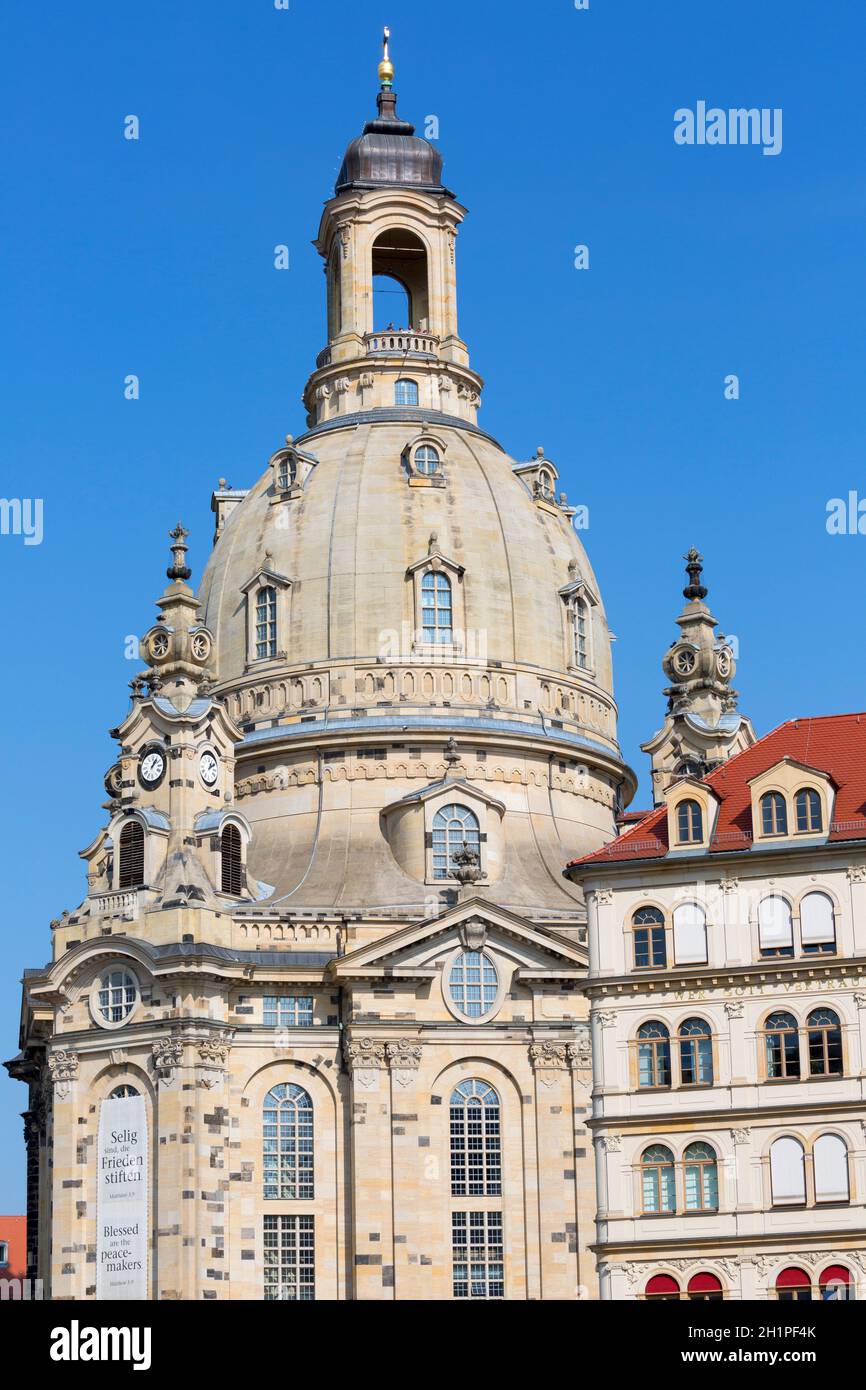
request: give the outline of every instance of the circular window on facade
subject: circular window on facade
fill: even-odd
[[[96,1021],[100,1026],[108,1028],[117,1028],[128,1022],[138,1002],[138,986],[136,978],[127,969],[116,968],[105,972],[97,982],[91,996],[91,1010]]]
[[[447,996],[453,1011],[465,1019],[474,1021],[485,1017],[491,1013],[497,1004],[499,995],[499,979],[496,967],[490,956],[481,951],[462,951],[452,960],[447,979]]]
[[[414,466],[418,473],[425,476],[432,476],[440,471],[440,457],[438,451],[432,445],[420,445],[414,452]]]

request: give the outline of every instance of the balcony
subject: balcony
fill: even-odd
[[[413,330],[390,330],[365,334],[366,352],[368,356],[379,356],[386,355],[393,356],[430,357],[434,358],[438,357],[439,339],[437,335]]]

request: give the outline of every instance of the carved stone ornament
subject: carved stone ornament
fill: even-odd
[[[610,1134],[601,1137],[599,1142],[603,1150],[608,1153],[620,1153],[622,1149],[622,1136],[617,1134]]]
[[[50,1080],[53,1085],[55,1094],[60,1099],[64,1099],[68,1096],[72,1085],[78,1078],[79,1059],[77,1053],[71,1050],[59,1049],[48,1055],[48,1067]]]
[[[866,882],[866,864],[850,865],[847,871],[847,878],[852,883],[861,883]]]
[[[751,1137],[751,1127],[735,1128],[730,1131],[733,1141],[737,1145],[745,1145],[750,1143]]]
[[[152,1044],[153,1065],[159,1079],[167,1082],[171,1080],[177,1067],[181,1065],[183,1054],[183,1042],[179,1037],[172,1036],[162,1038]]]
[[[226,1030],[220,1033],[215,1034],[201,1041],[198,1046],[198,1052],[203,1064],[215,1067],[224,1068],[227,1061],[233,1035],[232,1031]]]
[[[407,1070],[417,1069],[420,1065],[422,1054],[422,1047],[414,1040],[409,1037],[386,1043],[385,1048],[388,1063],[392,1069]]]
[[[567,1044],[549,1041],[531,1044],[529,1048],[530,1061],[535,1070],[563,1069],[567,1066]]]
[[[600,889],[595,891],[595,897],[598,905],[609,905],[613,900],[613,889]]]
[[[591,1036],[588,1027],[578,1031],[576,1042],[568,1043],[567,1050],[568,1059],[572,1066],[578,1070],[591,1070],[592,1058]]]
[[[720,880],[719,888],[722,893],[727,894],[735,892],[739,886],[739,878],[732,876]]]
[[[858,991],[853,996],[857,1007],[861,1009],[866,1008],[866,992]]]
[[[734,1000],[732,1001],[727,1001],[724,1006],[727,1016],[732,1019],[738,1018],[742,1018],[744,1014],[744,1005],[742,1000]]]
[[[472,917],[461,924],[459,930],[459,938],[464,951],[478,952],[483,950],[486,943],[488,931],[488,924],[480,917]]]
[[[347,1068],[354,1070],[358,1068],[368,1069],[384,1069],[386,1065],[385,1042],[369,1038],[354,1038],[345,1042],[344,1047],[344,1057]]]
[[[616,1012],[612,1011],[600,1011],[595,1014],[603,1028],[611,1027],[615,1025],[617,1020]]]

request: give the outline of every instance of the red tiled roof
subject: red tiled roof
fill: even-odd
[[[752,842],[752,826],[750,781],[787,757],[829,775],[837,788],[828,842],[866,839],[866,713],[788,720],[702,780],[721,801],[710,853],[750,849]],[[662,857],[668,852],[667,807],[662,805],[602,848],[567,865],[577,865]]]

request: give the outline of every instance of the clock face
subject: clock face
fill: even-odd
[[[201,754],[199,765],[199,769],[202,780],[208,787],[212,787],[216,783],[219,773],[219,769],[217,760],[213,753],[206,751]]]
[[[140,778],[144,785],[151,787],[158,783],[162,777],[165,769],[165,757],[159,750],[151,750],[145,754],[140,766]]]

